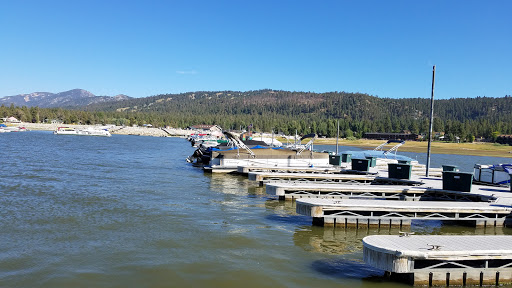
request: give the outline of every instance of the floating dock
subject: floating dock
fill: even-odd
[[[371,266],[384,270],[392,280],[401,280],[413,285],[444,286],[459,285],[463,286],[470,285],[500,285],[512,282],[512,236],[471,235],[473,236],[429,235],[416,236],[374,235],[363,238],[363,247],[364,261]]]
[[[491,202],[512,206],[512,194],[509,187],[497,187],[485,185],[473,184],[469,192],[456,191],[443,189],[443,182],[442,178],[434,177],[426,177],[412,176],[411,180],[397,179],[382,177],[377,177],[372,181],[371,185],[347,185],[340,183],[323,184],[323,182],[305,182],[289,183],[283,182],[267,183],[266,190],[268,194],[277,196],[281,199],[289,200],[293,200],[301,198],[322,198],[333,199],[362,198],[401,200],[433,200],[456,201]],[[386,171],[379,171],[380,175],[387,175]]]
[[[462,201],[475,202],[488,202],[497,200],[496,196],[465,192],[436,189],[428,187],[424,187],[397,185],[364,185],[342,184],[298,183],[266,183],[266,193],[270,195],[278,196],[280,200],[294,200],[304,198],[310,198],[333,199],[339,200],[344,199],[369,199],[392,200],[399,200],[412,201],[427,200],[431,201],[436,200]]]
[[[363,175],[341,174],[326,174],[304,173],[283,173],[261,172],[248,173],[248,179],[252,181],[258,181],[262,185],[269,181],[278,181],[282,182],[286,181],[303,182],[340,183],[355,183],[359,184],[364,183],[371,183],[375,179],[376,175]]]
[[[324,174],[339,173],[343,167],[338,166],[318,167],[303,167],[283,166],[277,167],[279,166],[238,166],[237,171],[240,174],[246,175],[250,173],[257,172],[264,172],[269,173],[267,172],[278,173],[307,173]]]
[[[369,227],[410,226],[412,220],[431,220],[454,221],[462,221],[474,223],[478,227],[502,227],[512,211],[512,207],[493,203],[475,202],[424,201],[370,200],[355,200],[351,199],[343,200],[317,199],[301,199],[296,201],[296,213],[313,217],[313,224],[323,226],[350,227]]]

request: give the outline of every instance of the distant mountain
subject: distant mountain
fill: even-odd
[[[36,92],[28,94],[23,94],[12,96],[8,96],[0,98],[0,105],[10,106],[12,102],[16,106],[23,106],[32,107],[37,106],[43,108],[49,108],[58,107],[71,108],[81,106],[87,106],[92,104],[96,104],[108,102],[117,102],[133,98],[125,95],[109,96],[97,96],[88,91],[81,89],[74,89],[72,90],[58,93],[40,92]]]

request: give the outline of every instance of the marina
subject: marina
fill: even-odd
[[[512,60],[511,53],[512,1],[125,1],[27,1],[4,1],[0,11],[3,26],[0,89],[0,288],[329,288],[512,287]]]
[[[475,165],[475,174],[460,172],[457,166],[451,165],[425,170],[425,166],[407,160],[367,157],[363,159],[352,159],[351,163],[336,162],[343,158],[348,162],[350,155],[345,154],[338,158],[330,156],[329,164],[337,164],[332,167],[297,167],[292,165],[264,164],[238,165],[236,172],[265,187],[265,193],[281,200],[291,200],[297,214],[312,217],[312,225],[346,230],[393,229],[408,230],[414,221],[439,222],[443,225],[468,225],[481,229],[501,229],[512,224],[512,199],[509,187],[502,184],[509,182],[502,172],[504,166]],[[386,271],[387,279],[417,285],[500,285],[512,281],[512,258],[509,251],[500,256],[499,250],[478,250],[488,241],[505,243],[506,248],[512,236],[500,236],[475,238],[470,236],[411,236],[415,233],[398,231],[399,236],[368,236],[363,239],[363,259],[367,265]],[[425,239],[437,244],[426,244],[433,253],[409,251]],[[394,244],[392,248],[378,246],[381,242]],[[396,148],[405,142],[401,141],[391,149],[396,152]],[[396,237],[412,240],[395,241]],[[463,241],[463,246],[453,245]],[[211,165],[205,169],[213,169]],[[444,252],[436,252],[442,248]],[[478,180],[473,183],[473,177]],[[455,247],[444,248],[451,245]]]
[[[422,185],[326,184],[293,180],[260,186],[246,176],[209,173],[182,160],[194,151],[184,139],[117,135],[107,139],[103,137],[54,137],[51,132],[34,131],[7,135],[15,148],[6,150],[6,163],[10,163],[12,177],[5,177],[0,185],[5,197],[0,198],[2,208],[2,243],[0,266],[6,267],[0,275],[0,279],[9,286],[23,287],[42,279],[46,287],[66,287],[87,284],[94,286],[111,286],[113,282],[129,287],[168,282],[171,276],[179,286],[243,285],[249,287],[259,287],[263,285],[305,287],[322,286],[396,287],[397,279],[385,277],[385,270],[363,263],[363,238],[367,236],[398,236],[400,232],[425,234],[508,235],[511,228],[500,226],[503,214],[507,210],[506,187],[486,186],[479,193],[473,193],[480,185],[473,184],[471,192],[452,191],[453,199],[442,188],[442,177],[428,177],[437,184],[412,176],[410,181],[419,181]],[[376,226],[373,219],[357,222],[358,228],[312,225],[312,217],[297,214],[297,207],[302,200],[326,200],[319,196],[292,196],[296,201],[280,201],[279,196],[266,194],[272,186],[308,189],[339,189],[364,202],[377,201],[381,207],[418,203],[426,194],[424,185],[433,193],[440,190],[433,198],[481,205],[480,212],[486,209],[488,219],[469,219],[471,226],[459,226],[443,221],[426,219],[419,213],[417,218],[401,219],[403,226],[395,226],[393,220]],[[372,166],[370,174],[337,174],[338,168],[257,165],[266,173],[277,167],[281,171],[288,170],[317,176],[340,175],[354,177],[367,176],[386,179],[385,165]],[[30,140],[41,143],[29,153],[23,143]],[[40,264],[36,270],[23,269],[31,263]],[[401,200],[369,200],[374,196]],[[247,285],[247,277],[256,279]],[[95,147],[96,153],[90,153],[90,147]],[[236,277],[225,271],[236,271]],[[500,284],[507,282],[500,275]],[[166,151],[174,151],[170,158]],[[451,201],[437,201],[450,205]],[[485,226],[475,224],[485,221]],[[58,159],[70,159],[64,163]],[[328,169],[321,173],[317,169]]]

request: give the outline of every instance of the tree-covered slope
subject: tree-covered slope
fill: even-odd
[[[176,127],[184,127],[195,124],[217,124],[226,129],[245,127],[253,123],[254,129],[264,131],[280,131],[293,134],[296,130],[300,133],[316,132],[321,135],[334,136],[336,132],[336,121],[340,120],[340,128],[343,136],[361,136],[366,132],[399,132],[406,130],[416,133],[426,133],[428,129],[428,119],[430,112],[430,99],[411,98],[403,99],[380,98],[365,94],[341,92],[320,93],[265,90],[242,92],[236,91],[194,92],[175,94],[166,94],[142,98],[134,98],[122,101],[96,104],[82,107],[80,112],[50,110],[48,117],[63,118],[57,112],[68,115],[66,121],[95,122],[99,121],[124,124],[143,123],[150,123],[156,126],[170,125]],[[507,96],[500,98],[483,97],[439,100],[435,101],[435,113],[434,130],[459,136],[464,139],[471,135],[478,137],[490,137],[493,132],[512,134],[512,97]]]

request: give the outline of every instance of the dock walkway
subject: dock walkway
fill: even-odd
[[[414,285],[438,285],[442,286],[459,285],[497,285],[512,282],[512,236],[477,235],[469,236],[433,235],[409,236],[387,235],[374,235],[363,238],[363,259],[367,264],[386,271],[391,278],[400,279]]]
[[[276,173],[307,173],[324,174],[339,173],[343,167],[338,166],[318,167],[303,167],[283,166],[277,167],[279,166],[238,166],[237,171],[240,174],[246,175],[250,173],[257,172],[262,172],[269,173],[267,172]]]
[[[254,181],[258,181],[262,186],[267,181],[299,181],[306,182],[339,183],[371,183],[375,179],[376,175],[363,175],[341,174],[332,174],[334,173],[327,174],[305,173],[283,173],[261,172],[252,172],[248,174],[248,179]]]
[[[296,201],[296,213],[313,217],[313,224],[323,226],[352,227],[362,227],[411,226],[411,220],[428,220],[459,221],[472,222],[478,227],[499,227],[504,226],[505,222],[512,212],[512,206],[502,205],[494,203],[476,202],[425,201],[369,200],[355,200],[351,199],[343,200],[319,199],[301,199]]]
[[[266,193],[270,195],[277,196],[281,200],[294,200],[304,198],[334,199],[338,200],[345,199],[369,199],[392,200],[417,201],[424,200],[441,200],[458,201],[481,202],[488,202],[497,200],[496,196],[475,193],[445,190],[428,187],[409,186],[399,185],[364,185],[342,184],[297,183],[266,183]]]
[[[434,177],[424,177],[412,175],[411,180],[422,184],[418,186],[394,185],[381,185],[384,182],[375,180],[371,183],[379,185],[345,185],[342,183],[333,184],[309,183],[305,182],[299,183],[286,183],[284,182],[268,183],[266,188],[267,194],[277,196],[281,199],[289,200],[293,200],[301,198],[321,198],[334,199],[359,198],[366,198],[399,200],[436,200],[457,201],[494,202],[505,205],[512,205],[512,194],[508,187],[498,187],[473,184],[470,192],[462,192],[458,191],[444,190],[442,178]],[[387,176],[386,172],[380,171],[381,175]],[[377,177],[374,179],[385,179],[385,177]]]

